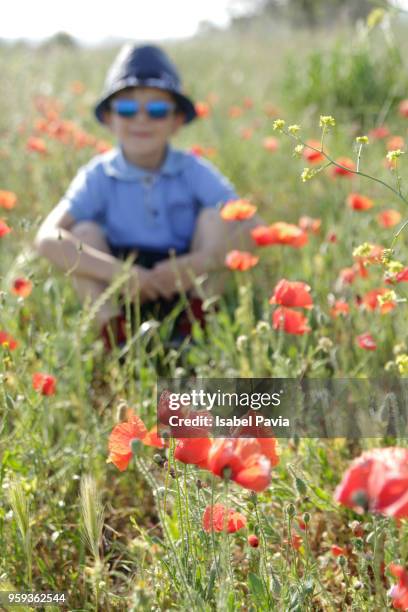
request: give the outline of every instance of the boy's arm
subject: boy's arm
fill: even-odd
[[[48,259],[63,271],[71,271],[77,275],[90,277],[109,284],[122,269],[124,264],[111,255],[84,244],[69,231],[76,221],[68,211],[68,202],[62,200],[47,217],[40,227],[34,241],[34,245],[38,253]]]
[[[35,238],[34,245],[38,253],[48,259],[63,271],[72,273],[79,276],[85,276],[109,284],[113,281],[115,277],[123,271],[123,262],[110,254],[83,243],[69,231],[76,222],[74,218],[68,211],[69,202],[62,201],[48,216],[41,225]],[[157,299],[160,290],[155,286],[155,279],[151,278],[149,273],[139,266],[133,264],[129,281],[130,294],[133,295],[140,292],[140,302]]]

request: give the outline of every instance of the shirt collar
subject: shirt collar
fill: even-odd
[[[126,181],[138,181],[147,175],[162,175],[173,176],[179,173],[183,167],[184,157],[182,153],[167,145],[166,155],[162,166],[156,171],[149,171],[131,163],[126,159],[120,146],[113,149],[104,154],[103,167],[106,175]]]

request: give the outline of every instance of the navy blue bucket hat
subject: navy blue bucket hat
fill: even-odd
[[[109,99],[116,93],[128,87],[135,87],[140,86],[157,88],[170,92],[175,98],[178,108],[185,116],[185,123],[192,121],[197,115],[193,102],[182,92],[181,79],[175,66],[161,48],[151,45],[139,46],[131,45],[126,45],[120,52],[109,70],[105,83],[103,93],[94,110],[97,119],[103,124],[103,111],[109,109]]]

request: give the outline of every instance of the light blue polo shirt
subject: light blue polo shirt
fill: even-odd
[[[81,168],[69,187],[63,199],[69,202],[68,212],[78,221],[95,221],[101,225],[109,243],[116,247],[128,247],[165,252],[172,248],[179,252],[188,252],[193,235],[198,214],[202,208],[214,207],[237,197],[234,187],[211,163],[190,153],[174,149],[168,145],[163,165],[156,171],[150,172],[128,162],[119,147],[97,156]]]

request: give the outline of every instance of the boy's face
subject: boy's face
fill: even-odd
[[[174,104],[174,99],[169,92],[154,88],[138,87],[125,89],[114,96],[112,100],[135,100],[142,106],[134,117],[123,117],[117,114],[112,110],[105,112],[104,120],[120,143],[128,160],[138,165],[155,166],[155,160],[160,164],[166,146],[171,137],[175,134],[184,122],[184,116],[173,110],[167,117],[158,119],[149,117],[143,105],[150,101],[166,101]]]

